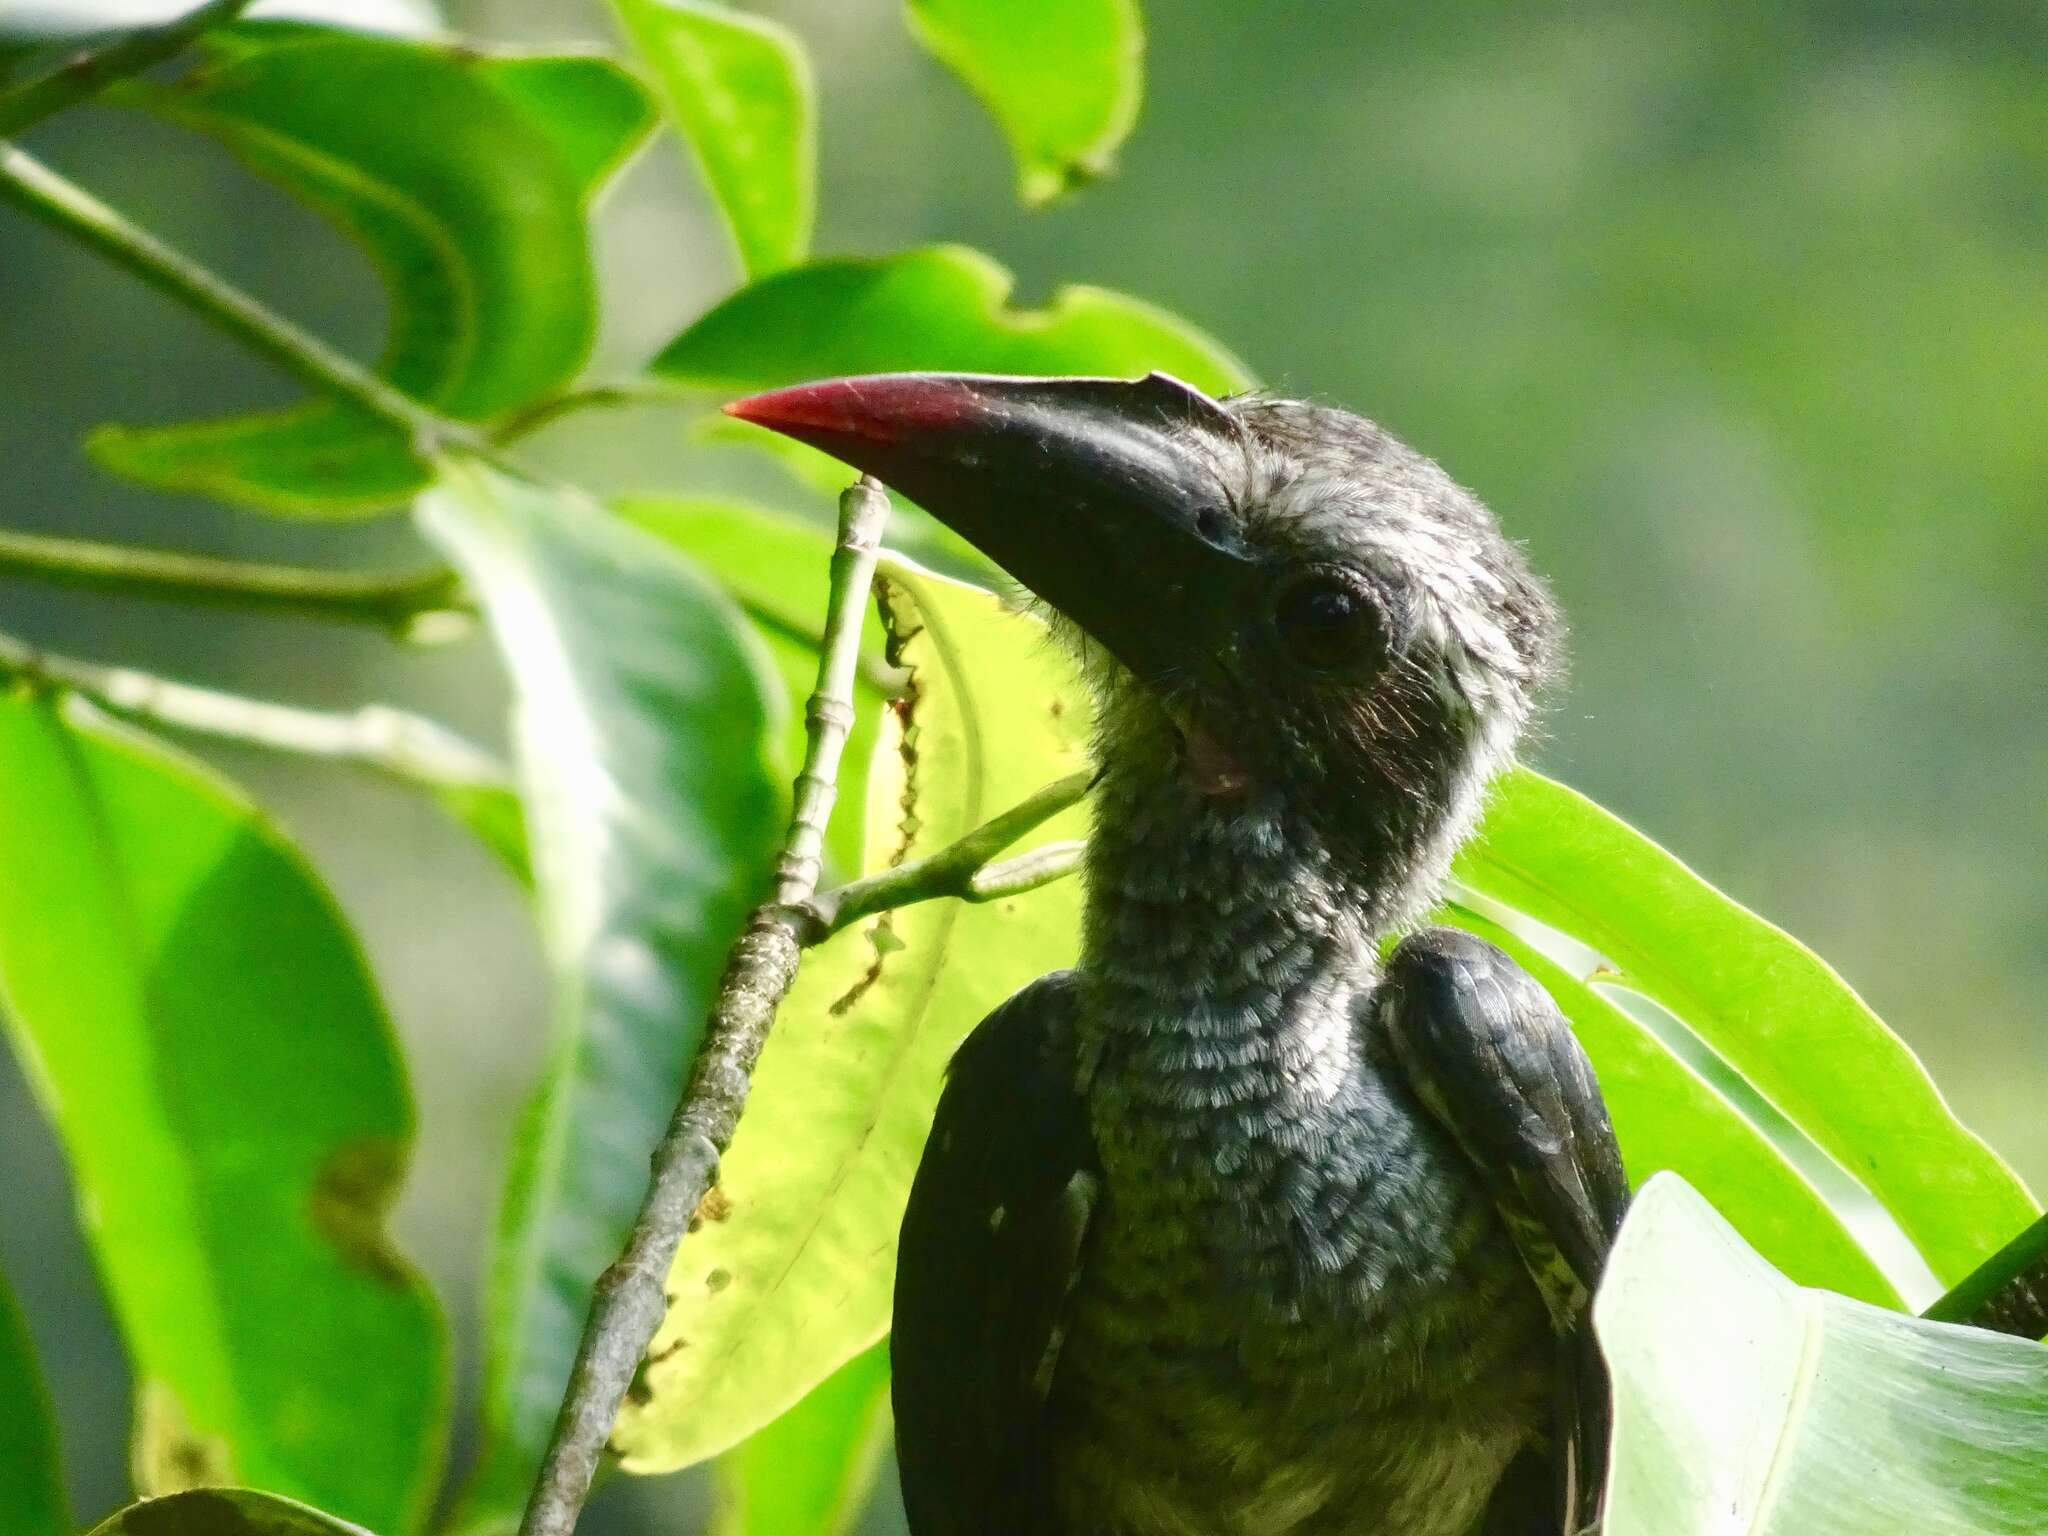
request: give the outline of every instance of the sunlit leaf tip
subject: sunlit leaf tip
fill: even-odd
[[[795,35],[775,22],[702,0],[611,0],[620,25],[656,83],[667,112],[694,155],[735,244],[745,273],[757,277],[800,260],[807,250],[815,211],[816,151],[815,90],[808,55]]]
[[[1020,195],[1026,204],[1041,204],[1113,170],[1117,151],[1137,121],[1142,99],[1144,31],[1137,0],[906,0],[911,28],[931,53],[964,81],[998,122],[1017,162]]]

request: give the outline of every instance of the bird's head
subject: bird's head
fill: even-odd
[[[820,448],[908,495],[987,554],[1060,616],[1101,698],[1106,766],[1128,756],[1221,812],[1235,804],[1285,805],[1335,852],[1371,862],[1393,850],[1439,868],[1476,808],[1482,783],[1506,760],[1557,657],[1559,621],[1549,596],[1482,505],[1437,466],[1364,419],[1338,409],[1250,395],[1218,401],[1164,374],[1133,381],[900,373],[805,384],[740,401],[729,412]]]

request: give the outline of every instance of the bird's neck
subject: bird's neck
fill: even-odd
[[[1191,785],[1170,752],[1113,755],[1105,762],[1089,855],[1080,1040],[1083,1073],[1097,1079],[1119,1116],[1199,1128],[1203,1111],[1257,1103],[1290,1123],[1340,1091],[1355,1056],[1353,1005],[1379,974],[1377,940],[1391,909],[1384,890],[1372,888],[1375,871],[1335,857],[1284,798],[1253,785],[1228,796],[1206,795]]]

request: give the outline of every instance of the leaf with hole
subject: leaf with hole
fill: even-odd
[[[1118,149],[1137,121],[1143,92],[1143,27],[1137,0],[907,0],[907,19],[926,48],[965,82],[1000,125],[1016,159],[1020,194],[1026,204],[1037,205],[1110,172]]]
[[[1667,1173],[1639,1194],[1611,1259],[1593,1312],[1615,1383],[1615,1419],[1605,1536],[1869,1536],[1897,1531],[1924,1536],[2022,1536],[2048,1527],[2048,1346],[1973,1329],[1919,1320],[1792,1284],[1756,1254],[1696,1191]]]
[[[694,1231],[684,1239],[667,1285],[674,1301],[612,1440],[629,1470],[651,1473],[689,1464],[725,1450],[790,1409],[829,1372],[873,1345],[888,1328],[897,1230],[948,1059],[966,1033],[1013,990],[1073,960],[1078,944],[1079,888],[1071,882],[978,907],[946,899],[905,908],[851,928],[808,954],[758,1065],[748,1109]],[[933,852],[1082,763],[1089,716],[1070,671],[1034,620],[1009,612],[992,594],[933,576],[890,556],[877,579],[911,691],[888,715],[870,783],[867,868],[873,870]],[[1044,841],[1078,834],[1078,809],[1041,829]]]
[[[483,423],[567,385],[586,361],[596,322],[586,214],[599,186],[651,127],[651,109],[640,87],[613,63],[593,56],[488,56],[457,48],[289,26],[248,24],[227,36],[203,65],[172,85],[127,84],[114,97],[211,137],[330,220],[369,255],[389,293],[391,325],[379,372],[403,393],[453,419]],[[384,510],[426,483],[419,445],[350,404],[318,399],[284,410],[164,427],[101,427],[87,444],[103,467],[145,483],[303,517],[344,517]]]
[[[439,1470],[447,1405],[445,1344],[435,1303],[383,1229],[414,1135],[409,1091],[387,1018],[355,940],[331,898],[285,837],[213,773],[69,699],[15,690],[0,698],[0,1015],[67,1150],[85,1228],[140,1388],[138,1454],[145,1492],[236,1480],[303,1498],[396,1536],[424,1521]]]
[[[728,946],[765,885],[780,831],[780,790],[769,765],[781,695],[760,647],[731,601],[672,549],[576,494],[540,487],[467,461],[448,463],[418,512],[423,531],[448,553],[478,598],[513,680],[518,767],[546,954],[555,980],[556,1047],[547,1077],[520,1131],[500,1229],[489,1304],[484,1456],[466,1496],[464,1518],[483,1525],[517,1514],[552,1426],[596,1278],[618,1252],[646,1186],[648,1160],[694,1055]]]
[[[745,273],[755,278],[801,259],[807,250],[814,214],[816,167],[815,89],[807,56],[796,37],[777,23],[701,0],[611,0],[620,24],[657,86],[668,115],[691,148],[734,241]]]

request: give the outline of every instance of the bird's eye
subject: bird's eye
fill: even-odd
[[[1274,621],[1280,640],[1297,663],[1314,670],[1327,671],[1353,667],[1381,658],[1387,635],[1377,603],[1359,584],[1327,571],[1300,580],[1283,591],[1274,610]]]

